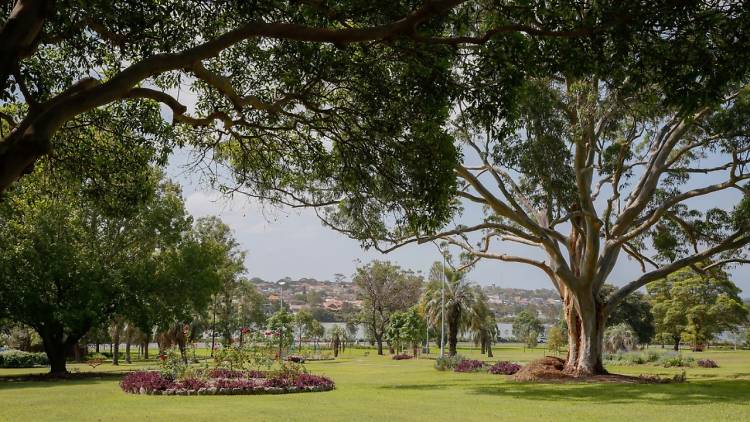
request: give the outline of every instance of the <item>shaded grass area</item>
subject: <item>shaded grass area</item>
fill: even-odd
[[[143,396],[124,394],[117,385],[122,372],[155,365],[152,361],[114,367],[108,363],[95,369],[103,375],[94,378],[48,381],[7,382],[8,378],[32,372],[44,372],[45,368],[0,370],[0,421],[88,420],[303,420],[307,421],[368,420],[410,421],[475,420],[545,420],[676,421],[750,420],[750,351],[711,351],[693,355],[715,359],[722,367],[713,369],[686,368],[688,383],[672,385],[517,383],[503,376],[480,373],[456,373],[435,371],[431,359],[393,361],[389,356],[378,356],[371,350],[366,357],[363,350],[347,350],[337,361],[312,362],[306,366],[312,373],[324,374],[335,380],[338,389],[331,392],[269,396],[209,396],[187,397]],[[486,359],[474,349],[462,348],[459,353],[472,358],[526,362],[544,356],[544,350],[523,351],[520,347],[511,345],[495,348],[495,358]],[[671,376],[680,372],[681,368],[663,368],[650,365],[608,367],[610,371],[629,375],[652,374]],[[84,364],[70,366],[83,372],[94,371]]]

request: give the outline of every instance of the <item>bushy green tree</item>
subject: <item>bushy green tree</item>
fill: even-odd
[[[302,352],[302,343],[303,337],[310,336],[313,330],[314,330],[313,323],[314,320],[312,315],[309,311],[305,309],[300,309],[294,316],[294,326],[298,341],[298,351]]]
[[[122,322],[125,315],[135,322],[142,316],[154,321],[153,312],[170,319],[181,318],[191,302],[198,308],[204,307],[215,287],[216,255],[190,236],[190,217],[186,214],[178,188],[162,178],[160,172],[149,169],[148,183],[140,185],[142,200],[134,202],[126,198],[110,198],[98,201],[99,194],[87,192],[89,186],[69,177],[49,179],[49,173],[41,169],[12,189],[0,204],[2,240],[0,244],[0,295],[4,308],[13,319],[33,327],[42,339],[54,374],[65,372],[65,355],[92,328],[103,325],[112,318]],[[123,189],[133,191],[133,187],[124,185]]]
[[[278,351],[278,356],[280,360],[283,360],[284,352],[294,344],[294,315],[281,308],[267,319],[267,328],[269,335],[269,340],[274,348],[275,346]]]
[[[547,348],[557,354],[560,350],[565,344],[565,339],[563,331],[559,326],[554,326],[550,327],[547,333]]]
[[[652,306],[645,294],[638,292],[634,292],[622,300],[612,312],[608,318],[607,325],[612,326],[624,323],[628,325],[637,334],[637,344],[649,344],[654,336],[655,332],[655,328],[654,317],[652,311]],[[615,291],[617,287],[607,284],[601,287],[599,295],[603,300]]]
[[[681,340],[686,340],[695,348],[701,348],[712,340],[714,335],[726,330],[730,330],[747,320],[748,312],[738,295],[740,291],[724,272],[714,268],[703,273],[690,269],[683,269],[653,283],[646,288],[652,300],[657,332],[663,336],[670,336],[674,342],[674,349],[678,351]]]
[[[416,358],[420,342],[425,338],[426,330],[426,325],[423,317],[416,306],[414,306],[405,311],[394,313],[391,317],[385,333],[386,338],[394,348],[397,354],[399,354],[408,347],[412,348],[413,354]]]
[[[407,310],[418,302],[421,290],[422,278],[409,271],[402,270],[399,266],[383,261],[376,261],[358,268],[353,281],[357,289],[358,297],[364,301],[360,315],[360,319],[374,339],[377,345],[379,355],[383,355],[383,342],[386,329],[393,313]]]
[[[544,327],[539,319],[529,311],[525,310],[519,313],[514,319],[512,327],[512,332],[517,341],[520,341],[528,345],[534,344],[530,347],[536,347],[539,334],[544,332]]]

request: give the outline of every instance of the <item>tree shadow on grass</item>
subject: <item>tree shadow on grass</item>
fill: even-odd
[[[441,390],[445,389],[449,387],[456,386],[456,384],[446,384],[443,383],[439,384],[404,384],[386,385],[378,387],[382,389],[395,390],[413,390],[417,391],[432,390]]]
[[[474,394],[508,397],[530,400],[566,401],[581,401],[614,404],[626,404],[655,402],[662,405],[683,405],[717,403],[732,403],[750,406],[750,381],[740,380],[724,380],[722,381],[689,382],[682,384],[566,384],[542,383],[507,383],[477,387],[470,390]]]
[[[0,375],[0,390],[7,389],[29,388],[52,387],[63,385],[76,385],[98,383],[108,381],[119,381],[127,373],[117,372],[89,372],[85,373],[72,373],[68,378],[51,377],[46,374],[22,375]]]

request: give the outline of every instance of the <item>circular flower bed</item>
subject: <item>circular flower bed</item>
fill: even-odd
[[[127,374],[119,384],[125,392],[137,394],[166,395],[227,395],[250,394],[278,394],[321,391],[329,391],[335,388],[334,382],[327,377],[303,373],[295,374],[276,374],[259,371],[234,371],[223,369],[215,369],[208,372],[205,377],[174,380],[162,376],[160,372],[154,371],[138,371]]]

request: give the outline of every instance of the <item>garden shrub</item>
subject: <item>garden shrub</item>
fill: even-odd
[[[483,361],[466,359],[457,364],[454,369],[455,372],[476,372],[482,370],[484,365]]]
[[[305,363],[306,359],[304,356],[294,355],[288,355],[286,359],[287,361],[297,363]]]
[[[466,359],[462,356],[458,354],[452,356],[445,356],[437,358],[435,364],[435,368],[442,371],[448,370],[452,370],[461,362]]]
[[[174,381],[163,377],[161,373],[154,371],[138,371],[127,374],[120,383],[122,390],[131,393],[152,393],[156,391],[163,391],[174,386]]]
[[[393,361],[394,360],[403,360],[412,359],[413,357],[412,355],[408,354],[396,354],[392,356]]]
[[[710,359],[701,359],[697,361],[697,365],[700,367],[705,368],[719,368],[718,364],[714,360]]]
[[[45,366],[49,364],[46,354],[42,353],[33,353],[16,350],[8,350],[0,352],[0,368],[30,368],[36,366]]]
[[[492,374],[497,374],[512,375],[519,371],[521,367],[521,365],[507,361],[499,361],[493,365],[489,368],[488,372]]]
[[[267,350],[259,345],[261,339],[256,339],[256,341],[246,343],[242,346],[236,345],[229,346],[215,351],[214,360],[216,366],[230,369],[245,370],[254,369],[252,370],[269,369],[273,363],[273,359],[269,355]]]
[[[165,378],[175,380],[183,377],[187,368],[187,366],[181,356],[179,350],[175,347],[174,347],[159,355],[159,366],[161,375]]]
[[[181,380],[176,383],[176,388],[180,389],[189,390],[198,390],[202,388],[206,388],[208,385],[208,381],[196,378],[186,378]]]
[[[695,359],[691,357],[685,357],[679,353],[674,355],[671,354],[663,356],[660,362],[662,366],[666,368],[673,367],[689,367],[693,366]]]
[[[659,361],[662,356],[662,354],[652,350],[639,353],[630,352],[605,353],[604,356],[605,363],[620,365],[638,365],[655,362]]]

